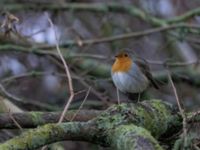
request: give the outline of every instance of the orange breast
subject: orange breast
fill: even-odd
[[[112,67],[112,71],[113,73],[118,72],[126,72],[130,70],[128,69],[130,69],[132,64],[132,60],[129,58],[119,58],[121,59],[117,58],[114,63]]]

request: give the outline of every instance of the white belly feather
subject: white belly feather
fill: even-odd
[[[141,73],[141,71],[137,69],[134,69],[136,71],[133,71],[133,69],[132,70],[130,73],[129,75],[129,73],[119,72],[112,73],[112,78],[115,85],[119,90],[125,93],[129,92],[130,93],[139,93],[143,91],[147,88],[149,82],[148,81],[147,77]]]

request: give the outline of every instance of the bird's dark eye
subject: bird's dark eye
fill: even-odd
[[[125,57],[128,57],[128,54],[124,54]]]

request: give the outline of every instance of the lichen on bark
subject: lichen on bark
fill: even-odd
[[[9,140],[4,143],[0,144],[0,149],[10,150],[29,149],[33,149],[38,148],[47,144],[53,143],[59,141],[66,140],[85,141],[95,143],[104,146],[109,146],[115,149],[120,150],[128,149],[132,150],[137,149],[145,150],[146,146],[153,150],[162,150],[162,148],[157,140],[163,133],[165,133],[172,123],[174,116],[173,112],[173,108],[168,103],[158,100],[150,100],[152,101],[147,101],[136,104],[131,103],[127,104],[114,105],[109,108],[95,118],[87,122],[68,122],[60,124],[48,124],[28,131],[14,138]]]

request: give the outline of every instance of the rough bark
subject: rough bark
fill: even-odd
[[[60,112],[24,112],[22,113],[11,113],[13,114],[8,113],[4,113],[0,114],[0,129],[14,129],[16,128],[16,124],[15,124],[10,116],[11,115],[19,123],[22,128],[32,128],[43,125],[47,123],[54,123],[58,122],[59,118],[61,114]],[[85,122],[95,117],[99,114],[101,113],[101,111],[93,110],[81,110],[77,115],[76,112],[71,110],[67,112],[64,119],[64,122],[68,122],[72,119],[75,114],[77,116],[72,120],[75,121],[80,121]]]
[[[114,105],[112,106],[95,118],[87,122],[71,122],[59,124],[48,124],[32,130],[25,132],[21,135],[3,143],[0,145],[0,149],[10,150],[21,149],[33,149],[38,148],[44,145],[64,140],[77,140],[86,141],[98,144],[104,146],[109,146],[115,149],[122,150],[126,149],[135,150],[139,149],[144,150],[148,147],[150,149],[155,150],[159,150],[163,148],[158,144],[157,139],[162,135],[170,128],[175,124],[173,123],[177,116],[173,114],[173,108],[168,104],[162,101],[156,100],[148,101],[136,104],[126,104]]]

